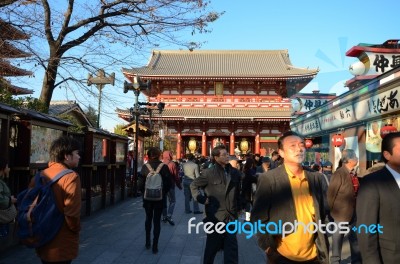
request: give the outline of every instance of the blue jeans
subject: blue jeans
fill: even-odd
[[[190,188],[190,184],[194,181],[190,179],[187,179],[187,177],[184,177],[183,182],[184,193],[185,199],[185,212],[187,213],[191,211],[190,208],[190,201],[193,200],[193,211],[195,212],[199,211],[199,207],[198,202],[193,199]]]
[[[350,246],[351,256],[351,263],[354,264],[362,264],[360,251],[359,249],[356,233],[351,229],[355,225],[356,219],[354,216],[348,226],[350,228],[350,232],[348,234],[348,238]],[[332,236],[332,254],[330,258],[330,263],[333,264],[339,264],[341,260],[341,255],[344,236],[344,234],[340,234],[338,230],[337,232],[333,233]],[[337,225],[339,222],[334,221]]]
[[[167,203],[167,200],[168,200],[169,204],[168,208],[167,205],[167,204],[164,205],[162,214],[163,216],[164,217],[169,216],[167,217],[172,217],[172,216],[176,202],[175,189],[175,185],[173,185],[167,193],[166,195],[168,199],[167,199],[165,199],[165,203]]]

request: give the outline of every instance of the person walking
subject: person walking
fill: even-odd
[[[65,219],[64,223],[59,231],[53,240],[43,246],[36,249],[36,253],[41,260],[43,264],[57,263],[68,264],[78,256],[79,244],[79,235],[81,227],[80,223],[81,201],[81,183],[79,175],[74,171],[65,175],[52,186],[57,206],[60,211],[64,213]],[[80,152],[80,143],[74,139],[68,136],[62,136],[51,143],[50,151],[50,160],[46,169],[42,173],[46,180],[50,181],[52,179],[63,170],[75,168],[78,166],[80,159],[79,150]],[[34,184],[33,179],[30,184]]]
[[[194,202],[193,203],[193,210],[194,214],[200,214],[204,213],[200,211],[199,208],[198,202],[194,199],[193,200],[192,194],[190,188],[191,183],[197,178],[200,177],[199,166],[194,161],[194,155],[190,153],[186,155],[187,161],[188,162],[183,163],[182,166],[184,175],[183,178],[184,195],[185,199],[185,213],[188,214],[192,213],[192,210],[190,208],[190,201]]]
[[[162,164],[161,169],[158,171],[162,178],[162,191],[163,195],[162,199],[157,201],[149,200],[145,199],[145,188],[148,175],[150,171],[147,165],[142,166],[141,172],[140,189],[143,195],[143,208],[145,209],[146,215],[145,225],[146,239],[145,245],[146,249],[150,249],[152,246],[152,252],[157,255],[158,251],[158,244],[161,228],[161,217],[166,197],[171,185],[171,177],[170,172],[168,166],[164,164],[160,161],[160,157],[161,153],[160,149],[156,147],[150,147],[147,152],[148,159],[149,159],[147,164],[156,172],[161,163]],[[152,224],[153,226],[153,243],[151,247],[151,234]]]
[[[357,234],[362,259],[364,264],[395,264],[400,263],[400,238],[399,234],[400,218],[400,132],[386,134],[383,138],[381,148],[382,158],[386,165],[380,170],[371,173],[360,179],[360,187],[358,192],[356,204],[357,222],[358,227],[362,226],[373,227],[376,232],[371,232],[359,230]]]
[[[281,234],[273,234],[266,232],[257,234],[259,247],[266,252],[267,258],[269,264],[292,264],[296,263],[319,264],[329,264],[328,251],[328,240],[326,234],[319,229],[316,230],[315,225],[310,225],[310,223],[318,223],[325,219],[325,213],[323,185],[326,184],[321,174],[301,167],[305,157],[305,146],[304,139],[295,132],[289,131],[283,134],[278,140],[278,148],[279,154],[283,159],[283,165],[273,169],[260,175],[258,181],[253,204],[253,209],[251,213],[251,222],[257,222],[259,221],[263,224],[294,223],[304,223],[304,225],[299,224],[297,230],[285,236]],[[312,232],[308,232],[303,226],[310,226]]]
[[[170,172],[171,178],[171,186],[169,190],[166,195],[167,195],[167,199],[165,199],[165,203],[169,202],[169,205],[165,204],[163,210],[163,216],[162,220],[165,224],[167,222],[171,225],[175,225],[174,220],[173,222],[172,217],[174,210],[176,202],[175,189],[175,184],[182,191],[182,187],[180,179],[178,173],[178,169],[176,164],[172,159],[172,155],[171,151],[164,151],[162,155],[162,162],[168,166]]]
[[[219,145],[212,150],[211,154],[216,162],[212,168],[206,169],[202,175],[194,180],[190,186],[193,197],[200,203],[205,205],[205,217],[203,220],[204,224],[210,222],[215,224],[222,223],[226,224],[237,220],[240,207],[240,182],[241,172],[229,165],[229,156],[224,145]],[[236,234],[227,232],[221,234],[217,232],[207,234],[206,244],[204,253],[203,264],[212,264],[216,255],[219,250],[223,249],[224,253],[224,263],[228,264],[233,264],[238,263],[238,246]],[[199,191],[199,188],[203,190],[203,192]]]
[[[342,155],[342,166],[333,173],[328,189],[327,194],[328,203],[330,210],[330,214],[337,226],[342,222],[348,223],[349,231],[348,239],[350,244],[351,256],[351,264],[358,264],[362,263],[359,249],[356,234],[352,229],[355,224],[357,219],[355,210],[357,194],[359,186],[359,183],[356,172],[356,167],[358,163],[358,157],[353,149],[346,149]],[[338,229],[332,235],[332,254],[330,258],[331,264],[339,264],[341,260],[341,256],[344,234],[340,233]]]

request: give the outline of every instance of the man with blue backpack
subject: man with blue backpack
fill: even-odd
[[[35,176],[30,183],[29,188],[18,195],[18,208],[19,210],[17,218],[18,226],[18,235],[22,243],[30,247],[36,248],[37,255],[41,260],[43,264],[52,263],[56,263],[69,264],[78,256],[80,224],[81,198],[81,185],[79,175],[71,169],[78,166],[80,158],[79,151],[80,147],[79,142],[68,136],[62,136],[54,141],[51,145],[50,150],[50,160],[47,168]]]

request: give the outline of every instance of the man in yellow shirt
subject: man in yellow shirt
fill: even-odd
[[[264,232],[257,232],[259,246],[266,252],[269,264],[293,264],[297,263],[310,264],[329,264],[327,234],[323,228],[319,228],[318,224],[324,222],[326,209],[326,197],[323,190],[326,184],[322,174],[303,168],[302,164],[305,157],[305,147],[303,137],[289,130],[278,139],[278,151],[283,160],[283,166],[270,170],[259,177],[252,213],[252,222],[259,222],[270,227],[264,228]],[[280,224],[285,228],[280,232],[270,232],[272,224]],[[285,227],[298,227],[286,231]]]

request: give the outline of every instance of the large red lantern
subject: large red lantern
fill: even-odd
[[[390,124],[386,124],[386,125],[382,127],[380,131],[380,135],[382,139],[388,134],[393,132],[397,132],[396,126],[395,128],[394,126]]]
[[[305,142],[305,146],[307,149],[312,147],[313,145],[313,143],[311,139],[306,139]]]
[[[338,147],[342,146],[344,142],[344,138],[342,134],[337,134],[333,136],[332,139],[332,143],[334,147]]]

